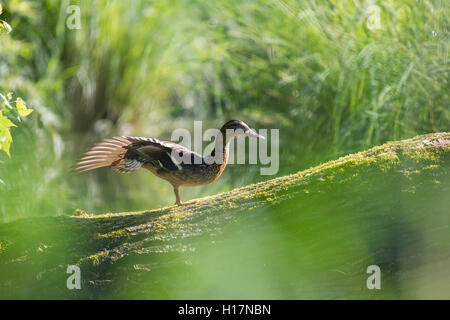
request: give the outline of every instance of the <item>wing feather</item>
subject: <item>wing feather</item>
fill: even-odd
[[[75,168],[78,172],[82,172],[103,167],[112,167],[122,172],[132,172],[138,169],[144,164],[149,164],[167,170],[172,171],[181,170],[180,164],[175,161],[173,157],[173,153],[186,156],[190,159],[192,163],[201,163],[203,158],[198,154],[180,145],[173,142],[159,140],[154,138],[122,136],[103,140],[95,145],[84,153],[80,160],[76,163]]]

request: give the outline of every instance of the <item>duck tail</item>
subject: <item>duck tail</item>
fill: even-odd
[[[75,169],[78,173],[104,167],[111,167],[119,172],[130,173],[135,171],[141,167],[142,162],[132,159],[127,159],[125,156],[128,150],[127,146],[134,143],[125,137],[115,137],[111,139],[108,139],[96,144],[86,152],[83,155],[79,161],[75,165]]]

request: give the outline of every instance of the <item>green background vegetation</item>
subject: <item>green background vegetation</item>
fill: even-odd
[[[130,175],[120,175],[106,169],[79,175],[73,173],[72,166],[82,152],[94,142],[116,135],[150,136],[168,140],[172,131],[180,127],[192,130],[194,120],[202,120],[204,128],[219,127],[228,119],[241,119],[254,128],[280,128],[280,169],[277,176],[293,173],[352,152],[360,151],[387,141],[413,137],[417,134],[449,130],[449,46],[450,6],[448,1],[269,0],[247,1],[230,0],[80,1],[1,1],[4,11],[0,18],[11,25],[12,33],[0,35],[0,93],[12,92],[23,99],[34,112],[12,129],[11,159],[0,151],[0,222],[8,222],[18,218],[73,214],[78,207],[90,213],[102,213],[150,209],[173,204],[174,200],[171,185],[143,171]],[[214,184],[205,187],[181,189],[183,200],[209,195],[268,179],[260,175],[258,165],[230,165]],[[81,8],[81,29],[67,29],[67,7],[73,3]],[[377,5],[380,15],[378,28],[370,28],[370,5]],[[352,235],[354,243],[362,239],[360,235]]]

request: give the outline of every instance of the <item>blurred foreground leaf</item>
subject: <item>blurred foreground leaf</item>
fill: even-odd
[[[29,114],[33,112],[33,110],[28,108],[27,107],[24,101],[23,101],[20,97],[16,99],[16,107],[18,112],[20,116],[25,117],[29,115]]]
[[[7,117],[3,115],[0,110],[0,150],[1,150],[5,151],[10,157],[10,152],[9,152],[11,141],[12,143],[12,137],[9,130],[10,127],[15,126]]]

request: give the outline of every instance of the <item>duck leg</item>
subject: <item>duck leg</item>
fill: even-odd
[[[175,194],[176,200],[175,204],[177,204],[179,206],[183,206],[196,203],[198,201],[193,201],[183,202],[182,203],[181,198],[179,194],[179,187],[177,186],[173,186],[173,189]]]
[[[173,189],[175,194],[176,200],[175,204],[179,205],[180,206],[186,205],[187,203],[182,202],[180,197],[179,192],[178,186],[174,186]]]

